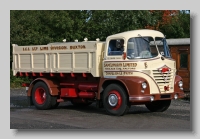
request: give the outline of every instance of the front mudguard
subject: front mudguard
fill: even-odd
[[[185,96],[185,94],[182,87],[181,89],[178,84],[180,82],[178,81],[183,81],[183,79],[178,75],[175,76],[174,87],[174,93],[178,95],[178,98],[184,98]]]

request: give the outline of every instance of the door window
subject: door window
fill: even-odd
[[[122,39],[114,39],[110,40],[108,47],[108,54],[107,52],[108,56],[118,55],[122,55],[124,50],[124,40]]]

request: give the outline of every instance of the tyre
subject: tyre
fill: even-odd
[[[121,116],[125,114],[129,109],[129,107],[128,102],[129,104],[127,97],[128,97],[125,91],[120,85],[116,84],[111,84],[107,86],[103,94],[103,102],[104,108],[105,108],[107,113],[113,115],[117,116]]]
[[[160,100],[158,101],[154,101],[150,103],[145,104],[146,107],[152,112],[161,112],[166,111],[169,107],[171,103],[171,100]]]
[[[49,90],[47,86],[44,82],[37,82],[34,86],[32,92],[32,100],[34,105],[37,109],[44,110],[49,109],[55,107],[57,106],[55,105],[58,105],[56,101],[57,101],[57,97],[53,96],[51,96]]]

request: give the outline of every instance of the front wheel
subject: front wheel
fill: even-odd
[[[119,116],[123,115],[128,111],[129,107],[128,102],[127,95],[125,91],[120,85],[116,84],[111,84],[107,86],[103,94],[103,104],[108,114]]]
[[[169,107],[171,103],[171,100],[160,100],[158,101],[154,101],[150,103],[145,104],[146,107],[152,112],[161,112],[166,111]]]

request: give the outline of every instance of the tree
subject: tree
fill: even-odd
[[[152,25],[154,26],[148,25],[145,28],[153,29],[158,30],[164,33],[167,37],[168,38],[189,38],[190,36],[190,16],[189,11],[188,11],[170,10],[164,10],[160,11],[150,11],[152,15],[151,17],[152,17],[156,20],[156,24]]]
[[[67,41],[73,41],[77,39],[81,41],[86,37],[90,40],[95,40],[96,38],[100,38],[100,40],[105,41],[107,36],[121,32],[137,29],[142,29],[146,28],[158,30],[162,32],[167,35],[167,38],[181,38],[190,37],[190,11],[164,10],[11,10],[10,13],[10,61],[12,62],[12,44],[25,45],[45,45],[51,42],[60,42],[64,39],[67,39]]]
[[[154,23],[154,19],[150,17],[151,13],[150,12],[146,10],[142,11],[132,10],[106,10],[102,11],[96,10],[90,10],[92,11],[88,11],[90,16],[89,20],[87,22],[87,27],[88,35],[89,33],[92,38],[90,39],[100,38],[101,40],[105,40],[107,36],[117,33],[130,30],[145,28],[143,27],[148,24],[153,25]]]

